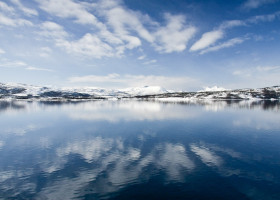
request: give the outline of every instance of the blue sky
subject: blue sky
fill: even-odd
[[[218,86],[231,89],[251,87],[255,88],[275,85],[279,85],[280,69],[280,0],[274,0],[181,0],[0,0],[0,82],[12,82],[39,85],[68,86],[93,86],[107,88],[121,88],[151,85],[157,85],[169,89],[191,91],[199,90],[206,86]]]

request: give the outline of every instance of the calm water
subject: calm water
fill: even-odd
[[[66,199],[239,199],[280,199],[280,104],[276,102],[202,102],[186,104],[180,104],[133,101],[104,101],[73,103],[28,102],[0,102],[0,199],[49,199],[53,200]]]

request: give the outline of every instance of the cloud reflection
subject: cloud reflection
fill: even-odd
[[[5,144],[5,142],[0,140],[0,151]]]
[[[68,113],[70,118],[78,120],[88,120],[93,121],[104,120],[112,122],[117,122],[122,120],[129,121],[157,120],[172,119],[186,119],[195,117],[199,114],[192,111],[186,107],[182,106],[175,106],[171,104],[164,104],[155,102],[141,101],[100,101],[92,103],[79,104],[71,108],[72,112]]]
[[[60,158],[61,157],[71,154],[78,154],[82,156],[87,162],[91,162],[100,158],[102,155],[111,150],[114,142],[112,139],[104,139],[100,137],[97,137],[94,139],[83,141],[77,141],[73,143],[69,144],[65,147],[58,148],[57,150],[57,154]]]
[[[40,129],[40,127],[37,127],[39,126],[33,124],[29,124],[29,125],[22,127],[17,127],[9,128],[5,130],[4,129],[4,133],[9,134],[14,134],[20,136],[22,136],[29,132],[34,131]]]
[[[207,147],[201,146],[200,147],[194,144],[191,144],[190,147],[191,151],[193,151],[196,155],[200,157],[201,161],[207,165],[213,167],[219,167],[221,166],[223,162],[222,158],[218,156],[213,152],[209,149]]]
[[[153,170],[149,171],[145,170],[149,166],[166,173],[168,181],[183,181],[186,172],[192,171],[195,167],[195,165],[187,155],[186,150],[183,145],[179,144],[166,143],[157,145],[146,155],[142,155],[141,149],[129,147],[123,148],[123,146],[117,143],[123,142],[118,139],[114,140],[97,137],[95,139],[85,142],[68,144],[67,147],[57,149],[57,155],[62,158],[70,155],[71,154],[79,154],[87,161],[95,162],[89,170],[81,170],[74,178],[66,177],[55,180],[47,185],[40,193],[38,197],[43,197],[46,199],[58,199],[62,196],[69,199],[77,197],[77,194],[81,195],[85,187],[89,184],[98,185],[102,185],[102,187],[93,187],[92,190],[97,194],[101,194],[105,195],[109,193],[115,192],[128,185],[147,180],[156,175]],[[102,175],[106,173],[106,177]],[[67,195],[63,195],[66,191]]]

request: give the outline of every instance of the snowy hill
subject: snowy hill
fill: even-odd
[[[151,96],[148,97],[150,98],[154,98],[155,100],[162,101],[176,101],[181,102],[195,100],[199,99],[202,100],[257,100],[279,100],[280,98],[280,86],[275,86],[271,87],[268,87],[256,89],[247,89],[223,90],[217,89],[219,90],[211,90],[213,89],[203,91],[195,92],[179,92],[163,94]]]

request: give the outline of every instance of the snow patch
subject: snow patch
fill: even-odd
[[[133,96],[144,95],[146,95],[161,94],[169,92],[165,89],[159,86],[145,86],[143,87],[137,87],[122,89],[120,91],[127,93]]]
[[[222,87],[214,86],[212,87],[204,87],[203,86],[204,90],[197,91],[200,92],[207,92],[222,91],[226,91],[231,89],[226,89]]]

